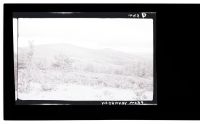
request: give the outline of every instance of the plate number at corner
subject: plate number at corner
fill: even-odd
[[[145,18],[147,15],[147,13],[143,12],[141,13],[130,13],[129,12],[128,17],[133,18]]]

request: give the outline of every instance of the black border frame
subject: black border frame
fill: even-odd
[[[196,40],[191,38],[193,32],[193,28],[198,24],[200,20],[195,16],[198,14],[200,6],[199,4],[156,4],[4,4],[4,119],[7,120],[115,120],[128,120],[132,119],[139,120],[184,120],[188,119],[199,120],[200,118],[198,114],[200,110],[198,99],[198,92],[195,92],[194,86],[196,86],[197,82],[191,82],[182,71],[185,72],[180,64],[185,56],[180,54],[191,44],[187,44],[186,40]],[[15,105],[14,84],[12,85],[14,81],[14,70],[12,46],[13,46],[12,27],[12,12],[31,12],[39,12],[45,11],[46,12],[58,11],[63,12],[67,11],[76,12],[83,11],[88,12],[92,11],[105,12],[111,12],[115,11],[122,12],[156,12],[156,57],[157,85],[157,105],[153,106],[84,106],[76,106],[72,105],[68,106],[64,105],[47,105],[43,106],[23,105]],[[181,30],[183,26],[185,30]],[[188,98],[186,101],[184,97]],[[183,78],[180,76],[186,76]],[[185,92],[187,90],[187,95]],[[190,82],[190,85],[187,83]],[[186,67],[186,69],[190,69]]]

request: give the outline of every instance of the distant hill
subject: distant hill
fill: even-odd
[[[54,57],[55,56],[59,55],[59,54],[67,56],[75,60],[79,61],[100,63],[102,64],[106,64],[121,65],[131,63],[138,61],[145,61],[149,63],[152,63],[152,55],[144,54],[132,54],[119,51],[107,48],[103,49],[91,49],[80,47],[74,45],[68,44],[51,44],[47,45],[35,45],[34,48],[34,58],[36,59],[40,59],[40,58],[48,60],[46,61],[51,61]],[[21,54],[26,53],[29,49],[28,47],[24,47],[22,48],[18,48],[19,56],[19,58]]]

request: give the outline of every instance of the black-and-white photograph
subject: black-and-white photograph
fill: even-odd
[[[25,100],[52,100],[75,101],[152,101],[154,93],[153,62],[154,55],[154,20],[150,18],[13,18],[14,52],[15,83],[16,99]],[[73,14],[73,12],[63,12],[57,14]]]
[[[195,71],[197,66],[195,65],[198,51],[195,47],[199,37],[197,31],[200,20],[196,16],[200,10],[200,5],[171,3],[170,4],[130,3],[85,3],[11,3],[7,3],[3,5],[3,75],[3,119],[6,121],[11,121],[58,120],[64,121],[103,120],[117,121],[124,120],[191,120],[198,120],[200,108],[199,103],[199,83]]]

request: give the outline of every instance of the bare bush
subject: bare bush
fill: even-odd
[[[66,55],[60,54],[54,57],[54,62],[52,63],[52,67],[55,69],[57,69],[65,71],[71,71],[72,69],[72,60],[68,57]]]
[[[28,52],[23,52],[18,55],[18,90],[21,92],[29,92],[30,90],[30,86],[33,79],[32,75],[31,74],[31,73],[33,69],[33,65],[32,60],[34,52],[34,47],[32,43],[33,42],[29,42],[29,48]]]

